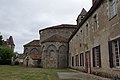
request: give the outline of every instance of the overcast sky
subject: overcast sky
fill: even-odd
[[[88,11],[90,8],[92,4],[92,0],[0,0],[0,31],[5,39],[6,39],[10,36],[13,36],[14,41],[15,45],[15,51],[21,53],[23,53],[23,45],[35,39],[39,39],[39,30],[44,28],[49,27],[53,25],[66,24],[76,24],[76,19],[80,12],[81,12],[82,8],[84,8]]]

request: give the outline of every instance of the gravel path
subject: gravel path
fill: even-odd
[[[60,79],[74,79],[87,80],[111,80],[113,79],[105,78],[98,76],[86,73],[80,72],[58,72],[58,75]]]

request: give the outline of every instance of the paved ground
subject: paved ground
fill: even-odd
[[[58,72],[58,75],[60,79],[72,79],[85,80],[111,80],[113,79],[105,78],[98,76],[94,75],[81,72]]]

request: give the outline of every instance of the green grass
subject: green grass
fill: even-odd
[[[31,68],[16,66],[12,66],[4,65],[0,65],[0,80],[60,80],[58,77],[57,72],[70,72],[70,70],[66,69],[50,69],[36,68]],[[66,80],[70,80],[72,79],[68,79]]]

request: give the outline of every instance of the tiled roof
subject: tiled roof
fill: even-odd
[[[40,40],[34,40],[24,45],[24,47],[33,46],[38,46],[39,48],[40,44]]]
[[[29,53],[31,54],[27,54],[34,60],[36,60],[41,59],[42,55],[41,54]]]
[[[67,42],[68,40],[64,37],[56,34],[52,36],[42,42],[42,43],[47,42]]]
[[[59,29],[66,28],[70,28],[77,29],[77,25],[67,24],[60,24],[62,25],[51,26],[53,27],[48,27],[39,31],[39,32],[44,30],[51,29]]]

